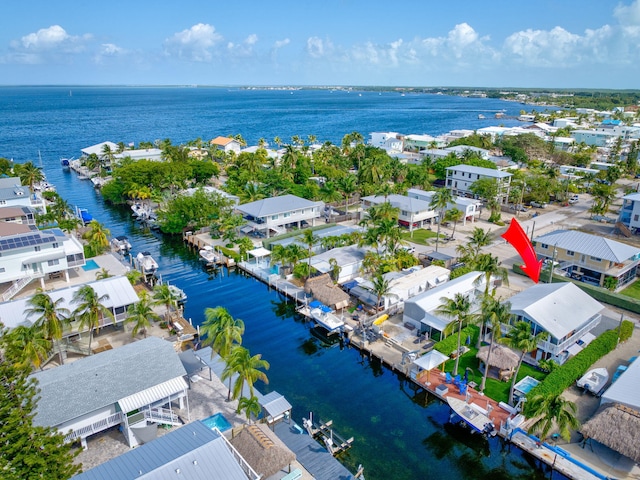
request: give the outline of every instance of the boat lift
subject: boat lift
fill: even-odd
[[[309,418],[303,418],[303,425],[309,435],[315,438],[323,443],[331,455],[335,456],[350,448],[354,440],[354,437],[345,440],[333,431],[331,427],[333,423],[332,420],[322,423],[318,425],[314,424],[312,411],[309,414]]]

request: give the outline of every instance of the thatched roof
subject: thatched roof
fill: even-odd
[[[640,413],[630,408],[620,404],[607,403],[601,406],[593,417],[583,425],[580,431],[586,438],[590,438],[630,458],[636,463],[640,463]]]
[[[289,465],[296,460],[296,456],[266,425],[258,424],[246,426],[236,435],[229,441],[238,451],[251,467],[263,478],[268,478]]]
[[[500,345],[494,345],[489,360],[490,367],[495,367],[501,370],[509,370],[514,368],[517,366],[519,359],[518,355],[513,351],[507,347]],[[476,356],[480,360],[484,363],[486,363],[489,350],[489,346],[485,346],[480,348]]]
[[[306,280],[304,289],[306,293],[311,293],[313,297],[322,303],[335,309],[345,308],[349,303],[350,298],[348,294],[342,290],[340,286],[334,284],[329,274],[323,274]]]

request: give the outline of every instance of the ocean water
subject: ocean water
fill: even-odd
[[[0,157],[41,163],[48,178],[71,205],[87,208],[94,218],[107,225],[113,235],[128,235],[134,252],[149,251],[158,262],[161,276],[185,290],[189,298],[184,313],[199,325],[206,307],[223,306],[247,324],[243,344],[270,362],[269,385],[256,385],[263,392],[278,390],[293,404],[293,417],[298,422],[311,411],[317,419],[333,420],[339,435],[356,438],[353,447],[340,458],[353,471],[362,463],[368,480],[417,479],[541,479],[549,476],[531,458],[497,438],[487,440],[449,423],[449,407],[413,390],[412,385],[377,362],[361,356],[357,350],[327,341],[294,314],[293,306],[263,284],[237,271],[205,271],[195,252],[188,249],[179,238],[169,238],[143,229],[132,220],[130,209],[106,206],[90,183],[60,169],[59,158],[80,155],[80,149],[107,140],[126,143],[168,138],[175,144],[201,137],[206,140],[219,135],[240,134],[251,144],[278,136],[287,143],[293,135],[316,135],[319,141],[328,140],[339,144],[345,134],[358,130],[366,139],[371,131],[439,134],[452,129],[476,128],[498,122],[476,118],[480,112],[488,116],[505,109],[508,115],[517,115],[522,105],[487,99],[389,93],[324,91],[266,91],[196,88],[0,87]],[[500,120],[507,125],[513,120]]]

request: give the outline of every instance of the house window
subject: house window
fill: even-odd
[[[59,265],[59,261],[58,259],[48,260],[48,266],[52,266]]]
[[[541,248],[546,249],[549,247],[548,244],[546,244],[542,243],[541,246]]]
[[[52,246],[52,248],[59,248],[59,244],[57,243],[53,243]]]
[[[278,215],[275,215],[271,216],[272,221],[273,220],[277,220],[278,219]]]
[[[291,216],[291,212],[285,212],[284,214],[284,218],[286,218]]]
[[[0,200],[0,205],[6,205],[6,200]]]
[[[599,262],[601,261],[601,259],[597,257],[591,256],[590,259],[594,261]]]
[[[566,250],[568,251],[565,253],[569,256],[574,256],[575,252],[573,251]]]
[[[406,216],[408,216],[408,212],[404,211],[401,211],[401,215]]]
[[[41,251],[41,247],[39,246],[35,246],[34,249],[35,252],[37,252]]]
[[[5,271],[5,267],[0,267],[0,273],[4,273]]]
[[[640,215],[634,215],[634,221],[637,221],[635,222],[639,221],[640,217]]]

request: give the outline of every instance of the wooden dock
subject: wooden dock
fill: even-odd
[[[354,439],[352,436],[349,440],[345,440],[332,430],[332,426],[333,422],[331,420],[327,422],[316,425],[313,420],[312,414],[310,414],[310,418],[303,418],[303,425],[310,436],[323,443],[329,452],[334,456],[339,454],[350,448],[353,443]]]

